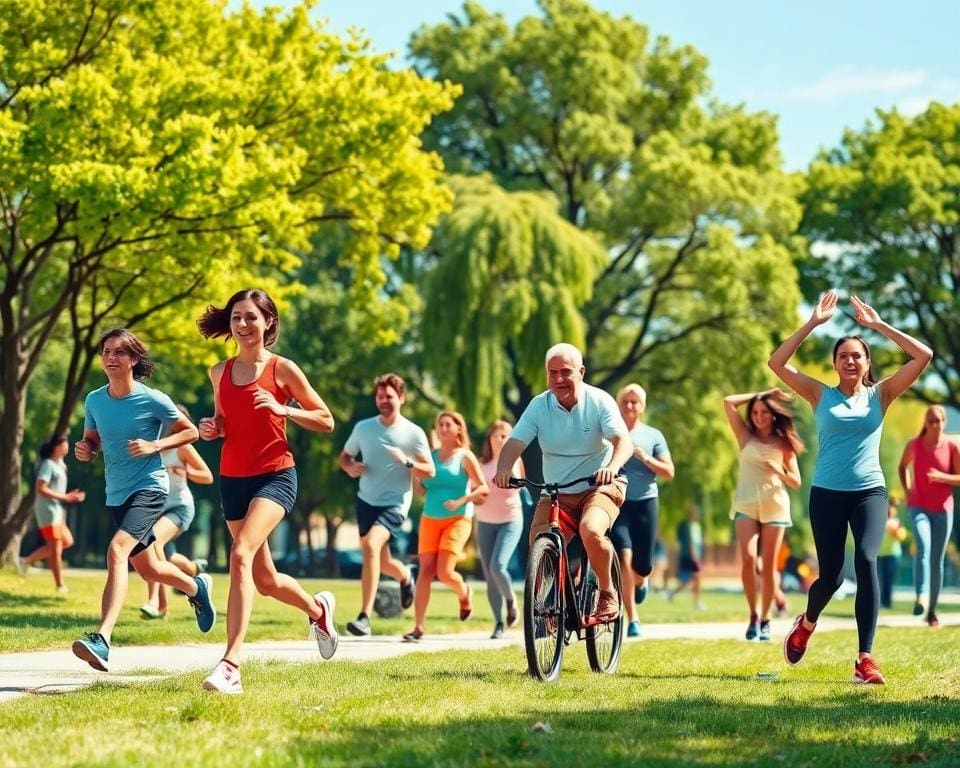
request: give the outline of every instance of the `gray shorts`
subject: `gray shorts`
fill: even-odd
[[[178,504],[178,505],[165,509],[162,514],[162,517],[168,518],[180,529],[181,533],[188,530],[195,516],[195,508],[191,505]]]
[[[131,552],[131,556],[137,555],[156,540],[152,527],[163,514],[163,509],[167,499],[167,492],[151,489],[135,491],[120,506],[106,506],[117,529],[125,531],[139,542]]]

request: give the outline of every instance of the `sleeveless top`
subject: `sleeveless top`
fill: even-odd
[[[913,482],[907,497],[907,506],[933,513],[944,513],[952,511],[954,506],[953,492],[954,486],[944,483],[931,482],[926,478],[930,469],[937,469],[945,473],[952,474],[953,457],[958,451],[957,446],[946,438],[942,437],[940,443],[932,450],[926,447],[923,437],[918,437],[911,440]]]
[[[164,466],[167,470],[169,477],[169,493],[164,508],[165,510],[183,506],[194,509],[194,499],[188,485],[187,476],[170,471],[175,468],[187,468],[178,455],[178,448],[162,451],[161,458]]]
[[[780,447],[755,439],[750,439],[739,454],[739,473],[735,496],[729,516],[733,519],[738,513],[754,519],[763,524],[772,523],[791,524],[790,503],[788,491],[782,479],[770,465],[771,461],[780,465],[783,460],[783,452]]]
[[[493,482],[496,472],[496,460],[481,465],[483,474],[488,483],[489,493],[483,504],[476,505],[475,509],[477,521],[489,524],[504,524],[522,518],[522,504],[520,496],[520,489],[501,489]],[[514,466],[512,474],[519,477],[519,460]]]
[[[829,490],[844,491],[857,491],[886,486],[879,459],[879,450],[883,419],[879,387],[874,385],[848,397],[836,387],[824,387],[814,412],[818,431],[819,444],[812,485]]]
[[[451,512],[443,506],[444,502],[465,496],[469,485],[469,477],[464,466],[462,450],[455,451],[447,461],[441,461],[438,450],[432,450],[432,455],[436,472],[434,477],[424,479],[422,483],[426,491],[424,501],[423,516],[436,519],[456,517],[472,517],[473,503],[468,503]]]
[[[273,414],[268,408],[255,409],[253,396],[259,387],[274,395],[278,403],[285,404],[289,397],[276,380],[276,370],[279,358],[272,354],[258,379],[246,385],[235,385],[232,381],[232,372],[236,358],[227,360],[219,382],[218,395],[223,418],[224,440],[221,455],[220,474],[229,477],[248,477],[281,471],[296,465],[285,436],[286,417]]]

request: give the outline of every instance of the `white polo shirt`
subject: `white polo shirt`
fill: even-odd
[[[617,435],[629,440],[629,433],[615,400],[606,391],[584,383],[581,398],[569,412],[560,404],[550,389],[535,397],[527,407],[512,432],[511,437],[527,445],[537,438],[543,453],[543,471],[545,483],[562,483],[594,474],[608,462],[614,448],[608,440]],[[564,493],[577,493],[589,489],[587,482],[563,490]]]

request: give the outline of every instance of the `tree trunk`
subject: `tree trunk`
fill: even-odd
[[[21,341],[17,334],[9,332],[9,326],[6,322],[0,355],[0,370],[2,374],[3,407],[0,413],[0,516],[0,562],[6,562],[17,556],[21,537],[32,510],[32,492],[26,500],[22,496],[22,451],[26,403],[26,390],[19,385],[25,364]],[[12,315],[13,307],[9,305],[5,295],[3,311]]]
[[[338,516],[331,516],[325,513],[324,517],[326,532],[326,545],[325,568],[326,574],[330,577],[335,578],[340,576],[338,553],[336,545],[336,537],[338,529],[342,521]]]

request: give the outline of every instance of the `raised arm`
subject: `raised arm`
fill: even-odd
[[[933,353],[931,349],[916,339],[882,321],[875,309],[856,296],[851,296],[851,302],[855,311],[855,319],[863,326],[880,333],[898,345],[911,359],[892,375],[881,380],[878,386],[884,412],[887,407],[913,384],[932,359]]]
[[[801,344],[816,327],[828,321],[836,311],[838,296],[836,292],[832,290],[823,294],[807,322],[778,347],[768,361],[768,366],[779,378],[813,406],[818,403],[823,387],[821,382],[801,372],[789,362]]]
[[[746,423],[742,417],[738,409],[742,406],[750,402],[756,395],[755,393],[745,393],[741,394],[735,394],[726,396],[723,401],[725,414],[729,425],[737,440],[739,448],[742,449],[749,441],[752,435]]]

